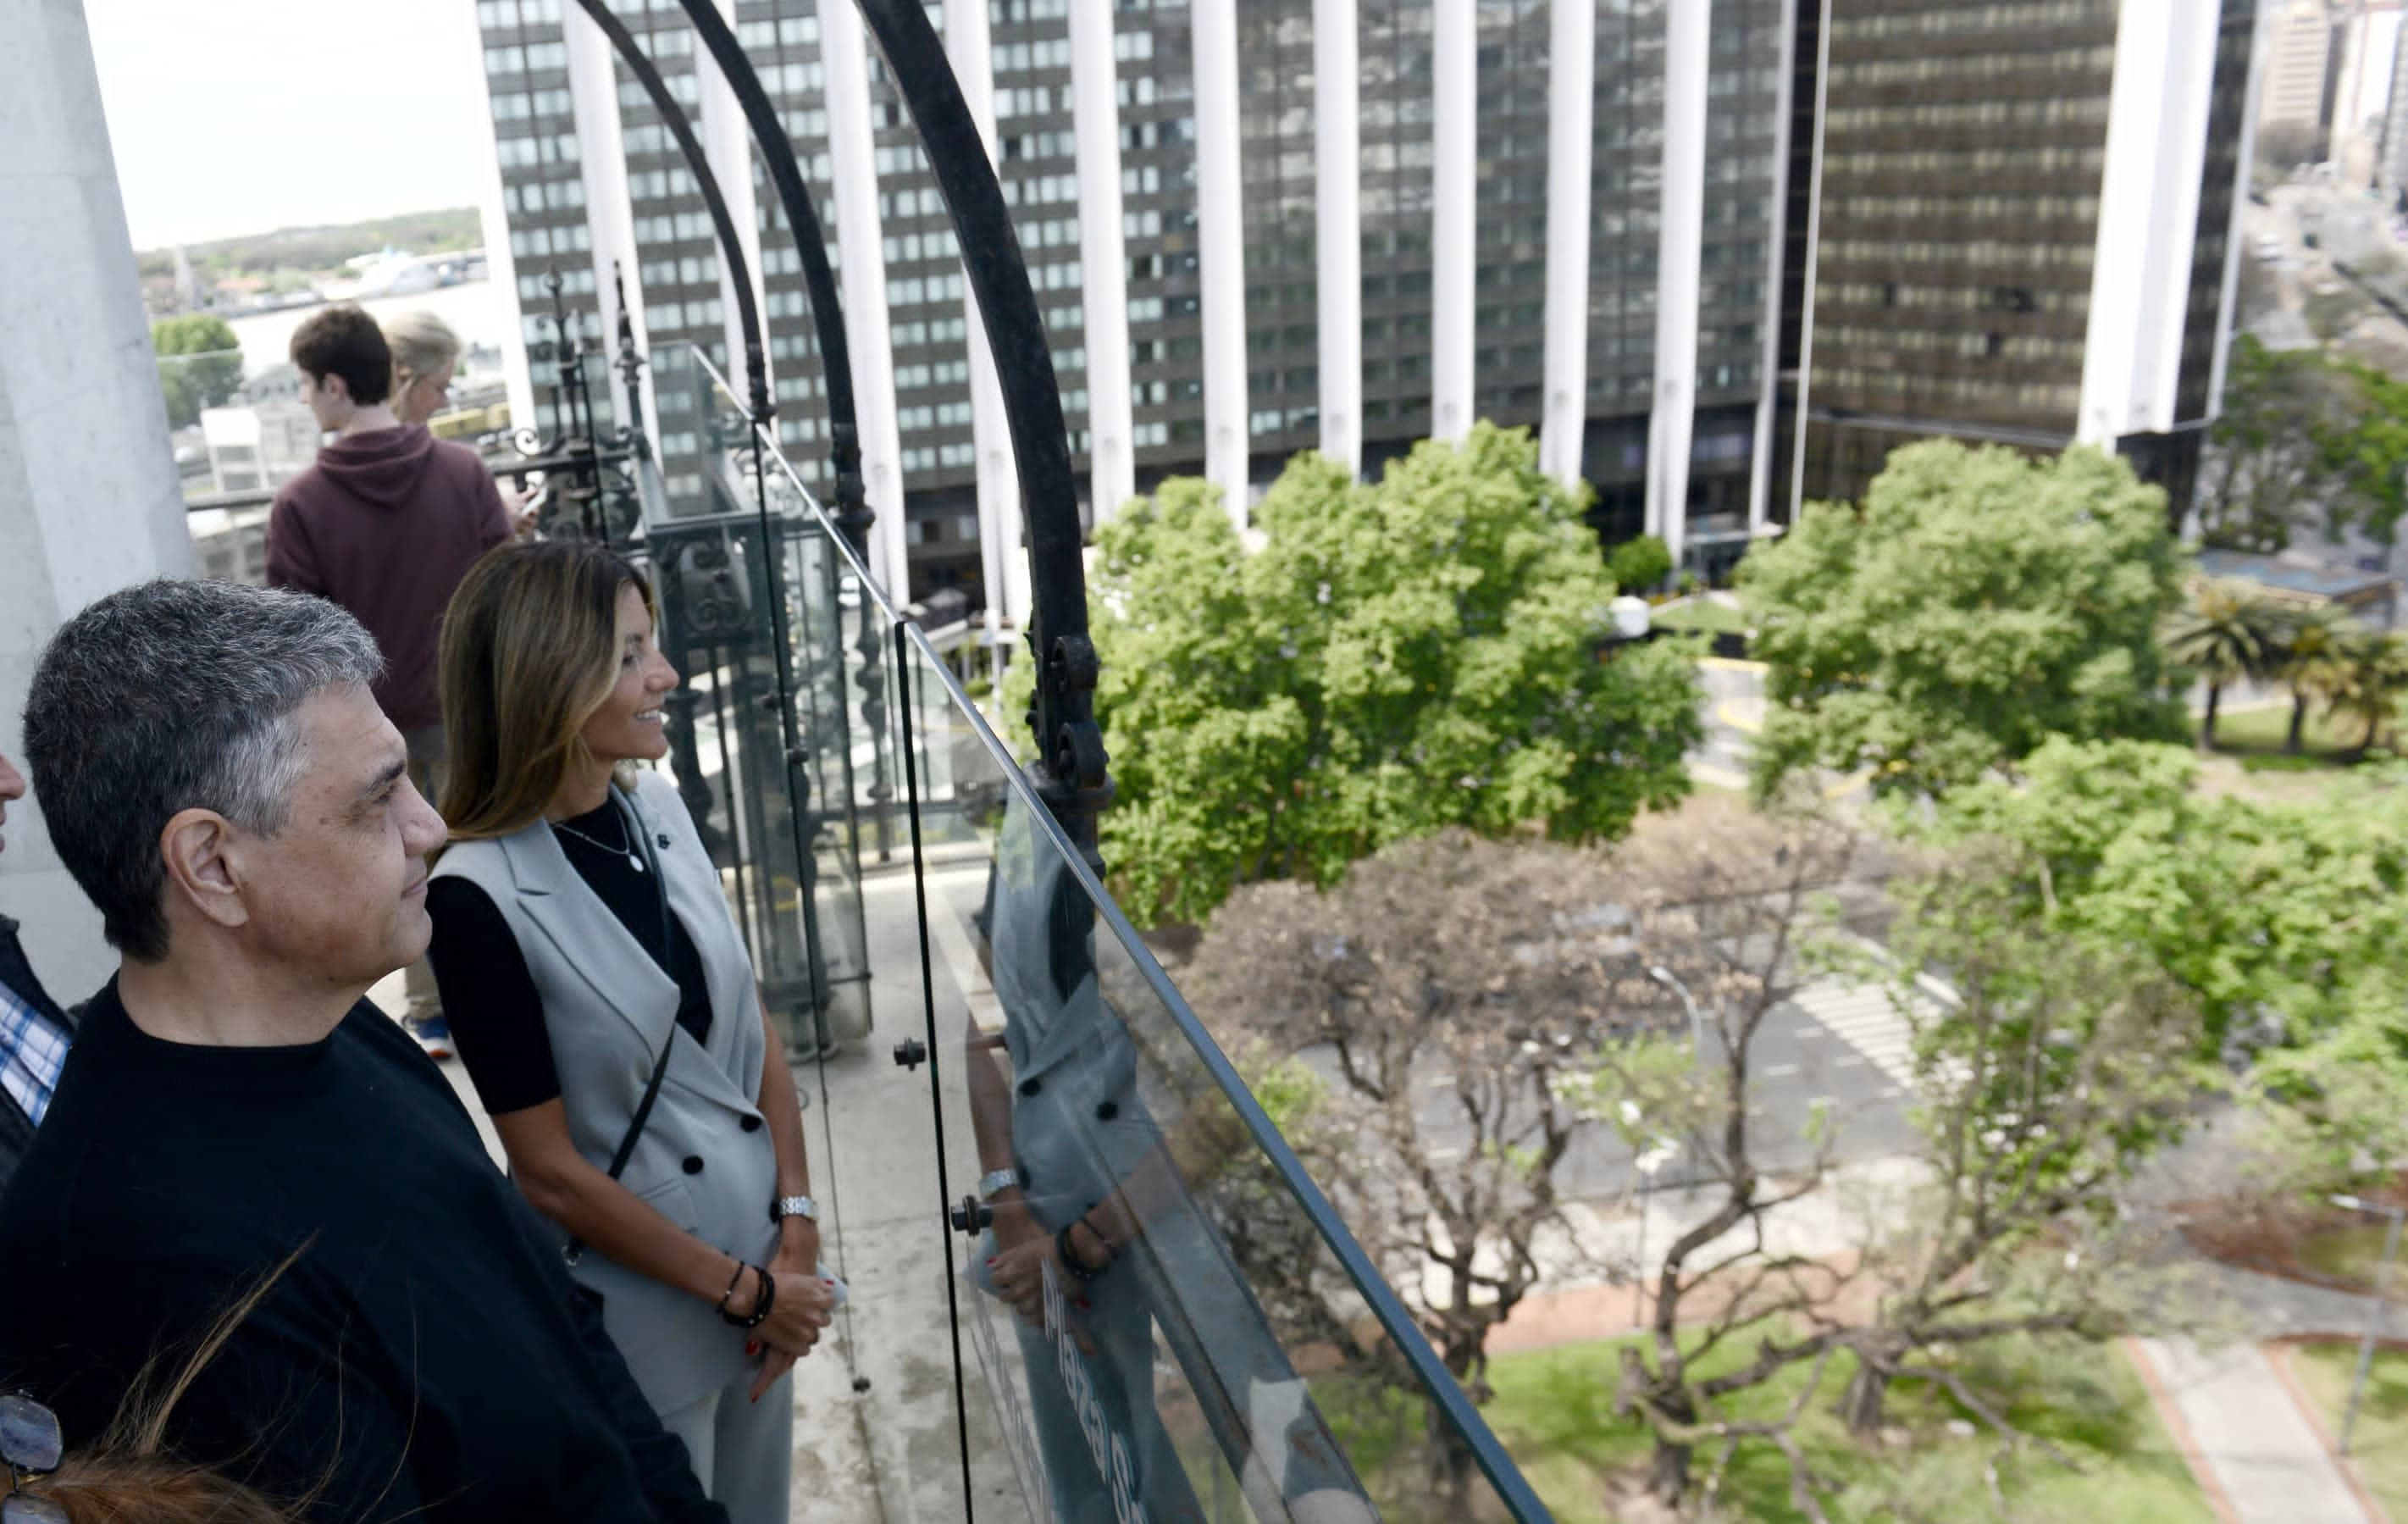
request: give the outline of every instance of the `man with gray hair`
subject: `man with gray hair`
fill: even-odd
[[[0,1389],[21,1388],[57,1410],[71,1445],[97,1439],[154,1356],[190,1345],[231,1302],[273,1280],[176,1409],[169,1447],[325,1518],[724,1520],[695,1486],[683,1447],[661,1429],[534,1215],[489,1160],[467,1114],[431,1060],[363,998],[370,985],[424,951],[426,858],[443,842],[443,822],[409,784],[405,743],[369,693],[381,666],[376,644],[351,615],[321,599],[224,583],[158,581],[105,597],[60,629],[38,664],[24,716],[25,751],[59,855],[100,910],[122,967],[88,1007],[40,1129],[0,1207]]]

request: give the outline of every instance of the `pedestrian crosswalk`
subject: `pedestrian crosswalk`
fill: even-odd
[[[1876,1068],[1900,1091],[1918,1088],[1913,1047],[1915,1026],[1934,1019],[1956,1003],[1953,993],[1934,979],[1919,978],[1910,995],[1912,1018],[1899,1008],[1897,994],[1890,987],[1826,975],[1801,985],[1793,996],[1796,1004]],[[1864,947],[1877,957],[1883,956],[1879,947],[1865,942]],[[1951,1074],[1964,1073],[1960,1061],[1947,1066]]]
[[[1911,1024],[1895,1007],[1889,990],[1824,976],[1797,989],[1793,998],[1799,1006],[1883,1072],[1890,1083],[1904,1089],[1914,1083]]]

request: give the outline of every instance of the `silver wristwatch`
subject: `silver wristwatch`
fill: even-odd
[[[778,1218],[781,1221],[789,1217],[797,1217],[816,1223],[818,1218],[817,1207],[812,1198],[807,1195],[796,1195],[779,1198],[776,1203]]]
[[[978,1195],[982,1201],[992,1201],[1004,1189],[1017,1187],[1020,1183],[1016,1171],[1010,1169],[999,1169],[986,1172],[978,1182]]]

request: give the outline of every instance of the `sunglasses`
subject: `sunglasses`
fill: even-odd
[[[64,1444],[58,1418],[51,1410],[21,1393],[0,1394],[0,1459],[7,1468],[11,1489],[0,1499],[0,1524],[70,1524],[69,1516],[59,1503],[26,1493],[21,1489],[36,1478],[55,1473],[62,1461]]]

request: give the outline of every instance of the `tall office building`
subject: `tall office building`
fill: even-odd
[[[2185,507],[2220,383],[2239,252],[2231,232],[2248,154],[2257,0],[1829,0],[1823,14],[1823,95],[1817,183],[1809,207],[1811,280],[1798,401],[1806,415],[1786,500],[1856,498],[1894,447],[1922,438],[1949,437],[2049,452],[2077,441],[2117,449]]]
[[[1089,515],[1173,473],[1211,476],[1238,515],[1294,452],[1312,447],[1369,475],[1423,437],[1455,438],[1478,417],[1536,429],[1548,470],[1593,482],[1602,533],[1660,532],[1692,566],[1719,570],[1808,494],[1853,493],[1894,441],[1945,431],[2033,445],[2176,434],[2204,415],[2252,35],[2243,0],[932,0],[929,8],[992,149],[1045,318]],[[851,334],[877,558],[910,569],[914,592],[960,583],[1012,613],[1017,514],[999,396],[976,334],[948,219],[899,97],[851,7],[801,0],[719,0],[792,134],[831,243]],[[733,304],[696,189],[645,98],[581,11],[558,0],[480,0],[501,199],[535,372],[545,371],[544,270],[556,264],[598,333],[617,270],[642,341],[693,340],[729,355]],[[740,117],[672,0],[620,7],[695,122],[743,230],[767,316],[781,439],[807,473],[824,470],[823,394],[797,263],[775,197],[759,185]],[[672,471],[698,437],[688,400],[658,386],[645,403]]]
[[[1554,5],[1545,0],[1275,0],[1192,10],[1182,0],[988,0],[982,19],[930,5],[974,105],[985,104],[999,171],[1047,324],[1090,514],[1172,473],[1211,473],[1239,510],[1296,450],[1315,447],[1369,472],[1423,436],[1459,434],[1477,416],[1541,430],[1551,468],[1598,484],[1599,524],[1617,537],[1647,527],[1727,561],[1764,521],[1779,205],[1788,165],[1791,0],[1682,4]],[[901,103],[853,18],[807,0],[722,0],[789,127],[821,206],[853,329],[869,491],[919,588],[995,580],[996,463],[1008,462],[997,399],[982,395],[952,231]],[[503,208],[535,376],[547,371],[546,267],[560,266],[592,334],[608,326],[614,266],[646,343],[690,338],[726,355],[733,308],[696,190],[641,93],[584,16],[556,0],[480,0]],[[820,469],[824,451],[807,302],[778,208],[749,169],[740,119],[672,3],[622,8],[695,125],[758,250],[783,439],[798,464]],[[650,399],[667,455],[694,442],[683,398]]]
[[[2337,55],[2344,44],[2344,18],[2324,0],[2272,0],[2266,10],[2268,40],[2267,57],[2258,115],[2258,128],[2304,130],[2322,135],[2332,127],[2339,72]]]

